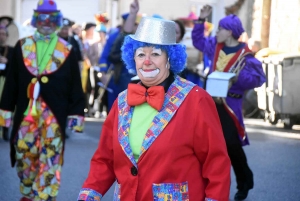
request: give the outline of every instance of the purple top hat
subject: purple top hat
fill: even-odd
[[[37,9],[33,11],[38,12],[59,12],[59,9],[58,11],[57,6],[54,0],[39,0],[37,7]]]

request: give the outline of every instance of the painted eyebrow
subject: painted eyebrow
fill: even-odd
[[[151,52],[156,53],[160,55],[162,54],[162,52],[161,48],[157,48],[153,47],[153,51]]]
[[[135,53],[135,55],[142,53],[144,53],[143,48],[138,48]]]

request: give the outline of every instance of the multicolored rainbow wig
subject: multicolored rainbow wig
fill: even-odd
[[[122,51],[122,59],[124,62],[128,70],[132,70],[136,72],[136,67],[134,59],[135,52],[138,48],[143,47],[152,47],[159,48],[165,51],[166,51],[167,55],[169,59],[170,66],[170,70],[175,74],[179,73],[185,68],[187,55],[186,52],[186,48],[185,46],[181,44],[171,45],[157,45],[143,42],[137,41],[133,39],[129,36],[126,36],[123,45],[121,49]]]

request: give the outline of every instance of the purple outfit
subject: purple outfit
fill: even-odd
[[[231,88],[229,89],[229,93],[240,94],[238,95],[243,95],[246,90],[252,89],[261,86],[266,80],[265,75],[263,71],[261,62],[259,61],[251,55],[247,55],[245,58],[245,66],[241,71],[238,78],[237,82],[233,84]],[[216,37],[204,37],[204,23],[196,23],[192,32],[192,38],[194,46],[205,54],[208,55],[209,59],[213,61],[217,43]],[[244,127],[243,117],[242,112],[242,103],[243,99],[239,99],[230,97],[226,97],[226,101],[228,105],[233,111],[237,117],[240,124]],[[242,30],[237,28],[235,32],[233,29],[233,36],[236,31],[236,37]],[[241,143],[244,145],[250,144],[247,138]]]
[[[219,53],[221,50],[227,55],[232,53],[236,53],[234,55],[226,65],[223,71],[226,72],[230,71],[230,70],[241,54],[243,58],[243,67],[239,72],[238,79],[231,87],[225,100],[226,103],[216,105],[222,127],[227,149],[236,178],[237,188],[238,190],[234,198],[236,200],[243,200],[248,196],[248,191],[254,187],[253,173],[248,165],[246,156],[242,147],[244,145],[248,145],[249,141],[245,132],[242,111],[242,104],[243,100],[242,97],[245,91],[262,85],[266,80],[265,75],[263,71],[261,62],[254,58],[253,55],[245,43],[241,43],[235,47],[228,47],[221,43],[217,43],[216,37],[204,38],[204,23],[196,23],[192,32],[193,45],[198,49],[208,56],[211,61],[213,61],[211,68],[211,72],[216,69],[216,63],[219,58]],[[232,37],[237,40],[244,31],[240,19],[234,15],[229,15],[220,20],[219,26],[227,30],[232,31]]]

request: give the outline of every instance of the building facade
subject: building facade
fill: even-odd
[[[211,21],[216,27],[211,34],[215,34],[218,21],[225,16],[228,11],[231,11],[240,17],[247,33],[247,36],[260,43],[262,48],[267,47],[275,49],[279,49],[292,52],[300,50],[300,0],[291,0],[287,1],[277,0],[175,0],[139,0],[140,4],[140,12],[150,17],[154,14],[158,14],[166,19],[175,19],[181,17],[186,17],[193,10],[198,16],[202,6],[208,4],[213,7],[213,11]],[[80,24],[86,22],[93,22],[95,14],[99,12],[107,12],[110,20],[109,26],[114,27],[121,23],[121,15],[129,11],[129,7],[132,0],[58,0],[58,6],[61,10],[64,16]],[[22,24],[27,20],[31,18],[33,10],[37,5],[38,0],[0,0],[0,11],[1,15],[7,15],[12,16],[15,20],[16,26],[20,29]],[[19,34],[21,38],[24,34]]]

